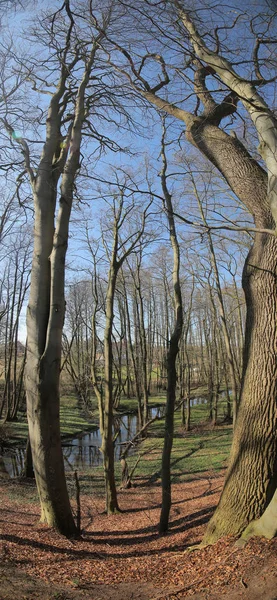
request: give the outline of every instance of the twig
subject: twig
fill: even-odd
[[[74,476],[76,487],[76,499],[77,509],[76,516],[76,520],[77,532],[79,536],[81,532],[81,512],[80,493],[80,487],[78,475],[77,471],[74,472]]]

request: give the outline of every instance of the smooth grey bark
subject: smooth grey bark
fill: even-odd
[[[27,312],[27,358],[25,380],[28,422],[34,469],[41,507],[41,520],[67,536],[75,535],[77,531],[70,505],[66,484],[60,434],[59,411],[59,388],[62,341],[62,332],[65,310],[64,287],[65,261],[68,239],[68,232],[75,178],[79,167],[79,162],[83,123],[87,113],[85,94],[95,57],[97,43],[93,41],[88,57],[83,63],[83,75],[79,83],[75,98],[75,109],[70,118],[65,141],[61,135],[61,125],[66,107],[66,99],[67,80],[70,74],[67,62],[72,26],[72,21],[69,27],[64,51],[61,58],[60,79],[50,101],[46,123],[46,138],[38,167],[35,174],[32,169],[27,145],[24,139],[17,140],[21,145],[25,160],[25,167],[29,174],[33,192],[35,217],[34,236],[34,245],[29,302]],[[60,179],[59,211],[55,218],[58,191],[57,187]],[[81,59],[77,52],[71,68]]]

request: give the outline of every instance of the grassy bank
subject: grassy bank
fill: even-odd
[[[191,432],[186,432],[181,420],[181,411],[179,407],[175,414],[175,435],[172,453],[172,481],[175,483],[200,477],[202,473],[208,470],[213,474],[218,472],[226,465],[229,453],[232,435],[232,427],[223,423],[214,427],[208,422],[208,406],[204,403],[195,405],[192,400],[191,417]],[[164,430],[164,419],[159,419],[150,425],[145,439],[136,446],[127,457],[129,474],[136,465],[132,478],[133,484],[138,487],[146,485],[155,485],[160,483],[161,475],[161,464]],[[76,396],[62,396],[61,401],[61,429],[63,438],[71,438],[83,432],[89,431],[98,425],[98,419],[96,405],[90,417],[79,406]],[[81,492],[98,496],[104,492],[102,467],[79,467],[79,476],[81,488]],[[27,437],[27,425],[26,418],[21,421],[4,425],[9,442],[24,445]],[[120,404],[120,413],[134,412],[137,406],[135,399],[125,400]],[[70,495],[75,497],[75,486],[73,474],[76,467],[72,467],[72,472],[67,472]],[[148,404],[153,407],[165,403],[165,396],[152,396]],[[219,403],[218,410],[219,422],[223,418],[226,407],[223,397]],[[116,461],[116,476],[118,488],[121,483],[121,468],[120,461]]]
[[[79,405],[77,398],[75,396],[65,395],[61,397],[60,415],[61,433],[63,438],[69,438],[90,430],[98,426],[98,420],[96,411],[93,412],[91,416],[85,413],[85,412]],[[0,427],[2,432],[2,436],[12,444],[23,444],[26,442],[28,433],[28,428],[26,415],[19,413],[18,420],[13,422],[4,423],[0,421]]]
[[[192,406],[191,413],[192,430],[187,433],[181,421],[181,413],[179,409],[175,413],[175,434],[172,452],[172,482],[176,483],[201,477],[202,473],[210,471],[212,475],[220,472],[227,464],[232,437],[232,426],[222,423],[225,411],[225,401],[222,399],[218,407],[219,425],[213,427],[208,421],[208,409],[207,404],[200,404]],[[138,444],[127,457],[129,472],[136,466],[132,479],[133,485],[137,487],[148,485],[159,485],[161,478],[161,465],[164,430],[164,420],[160,419],[151,424],[147,432],[147,437]],[[102,466],[85,469],[79,473],[82,492],[97,496],[104,493]],[[115,464],[117,484],[119,488],[121,484],[121,466],[118,460]],[[72,496],[75,492],[72,475],[68,474],[69,486],[72,490]],[[150,404],[155,405],[162,402],[161,398],[153,397]]]

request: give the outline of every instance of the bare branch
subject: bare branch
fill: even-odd
[[[35,181],[35,176],[32,168],[30,162],[30,154],[28,145],[25,139],[17,134],[13,128],[8,122],[6,118],[4,117],[5,118],[1,118],[1,120],[6,130],[14,141],[21,145],[22,151],[24,158],[25,165],[26,171],[29,175],[31,184],[33,185]]]

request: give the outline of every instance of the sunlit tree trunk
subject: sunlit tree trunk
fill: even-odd
[[[181,10],[179,14],[190,36],[196,54],[217,73],[223,83],[231,90],[234,104],[239,98],[250,116],[259,136],[260,144],[258,149],[265,161],[268,172],[267,176],[258,164],[237,139],[232,142],[227,134],[212,125],[213,139],[203,123],[198,132],[201,142],[196,141],[196,129],[190,131],[191,139],[222,172],[234,191],[254,216],[256,228],[269,229],[268,233],[256,233],[255,241],[246,261],[243,276],[243,286],[246,299],[247,311],[242,383],[240,401],[233,441],[229,466],[222,495],[217,509],[208,527],[204,542],[211,543],[223,535],[240,533],[249,523],[262,515],[274,495],[277,482],[276,399],[277,383],[277,331],[276,324],[277,294],[277,238],[272,234],[277,222],[277,125],[275,116],[251,83],[237,75],[230,63],[217,53],[208,49],[187,14]],[[213,114],[219,109],[214,102]],[[210,93],[205,98],[212,99]]]
[[[115,295],[118,275],[123,264],[130,254],[136,250],[140,240],[144,233],[148,207],[140,213],[140,223],[130,234],[130,224],[124,240],[124,227],[132,212],[136,208],[133,198],[127,202],[125,195],[125,185],[117,186],[117,193],[112,194],[113,198],[111,205],[111,221],[102,225],[102,241],[109,263],[108,280],[105,298],[104,358],[104,379],[103,394],[97,382],[95,363],[95,349],[92,366],[93,384],[98,399],[100,419],[100,429],[102,440],[101,449],[103,457],[104,475],[106,495],[106,511],[108,515],[119,511],[115,479],[114,456],[114,443],[113,426],[114,420],[113,411],[114,405],[113,382],[113,338]],[[96,337],[96,311],[93,318],[93,336]],[[109,243],[109,237],[112,230],[112,237],[111,243]],[[95,255],[94,257],[95,272],[96,268]],[[97,298],[97,290],[94,294]]]
[[[65,92],[68,73],[66,61],[70,40],[71,27],[69,29],[59,81],[50,103],[48,112],[46,140],[36,176],[29,165],[29,155],[24,140],[19,141],[23,147],[26,165],[32,183],[35,215],[34,242],[30,295],[27,313],[27,357],[25,381],[27,400],[27,412],[34,470],[41,506],[41,520],[67,536],[75,535],[77,531],[72,513],[66,486],[60,431],[59,410],[60,402],[59,391],[63,327],[65,311],[64,284],[65,270],[65,261],[68,239],[68,233],[75,178],[78,170],[83,123],[86,115],[85,104],[85,93],[95,55],[96,45],[92,46],[75,99],[75,111],[69,126],[65,143],[61,143],[61,121],[66,104],[61,103]],[[57,193],[57,186],[61,175],[59,210],[55,219]]]
[[[265,171],[237,138],[229,135],[219,127],[222,118],[235,112],[239,95],[234,89],[221,104],[216,104],[205,84],[205,78],[210,72],[204,68],[204,76],[196,77],[196,92],[204,106],[203,116],[196,116],[174,106],[148,91],[142,93],[151,102],[187,124],[186,138],[210,160],[223,175],[232,190],[253,216],[256,228],[261,231],[255,234],[255,241],[246,260],[243,275],[243,281],[247,310],[242,382],[240,393],[239,406],[229,466],[220,503],[208,527],[203,543],[212,543],[222,536],[241,533],[249,522],[261,515],[272,497],[277,483],[276,467],[277,461],[276,433],[275,428],[277,371],[276,367],[277,343],[277,330],[275,321],[277,290],[276,278],[277,252],[277,240],[273,234],[274,224],[268,193],[268,178]],[[270,132],[276,132],[275,122],[268,108],[264,104],[258,112],[259,119],[252,118],[261,127],[263,122],[269,118]],[[217,64],[216,54],[210,51],[201,53],[201,58],[214,68]],[[269,160],[270,171],[275,175],[276,169],[274,162],[275,150],[271,150]],[[234,75],[229,73],[228,82],[232,90],[233,81],[238,81]],[[218,71],[221,76],[227,66],[222,64]],[[248,83],[244,94],[250,93]],[[185,25],[190,22],[186,16]]]

